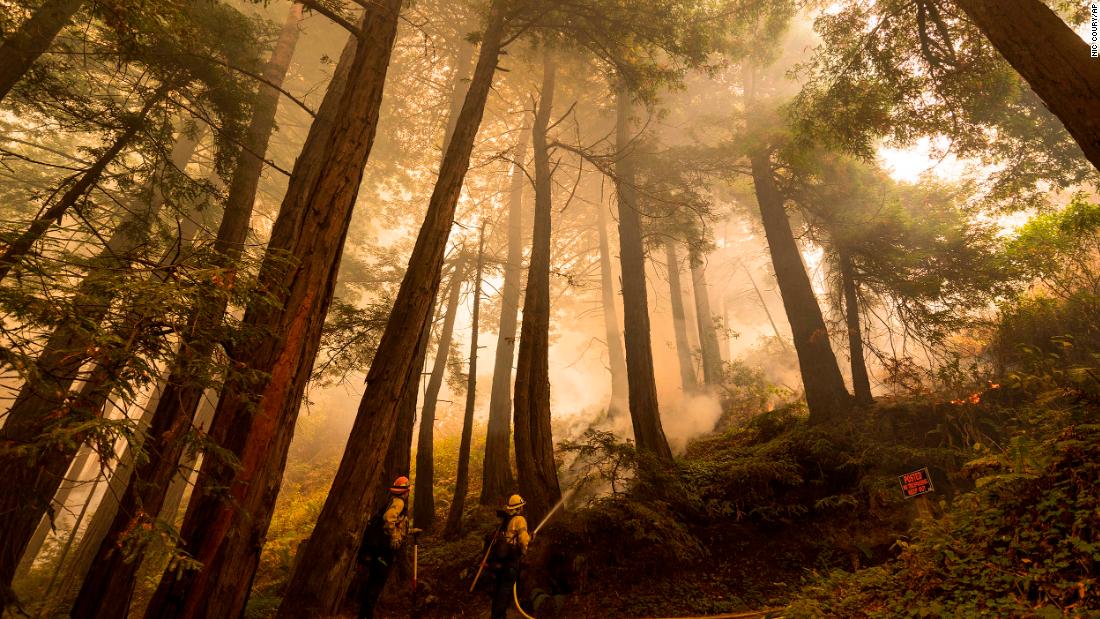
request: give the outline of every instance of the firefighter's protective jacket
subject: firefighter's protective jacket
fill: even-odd
[[[510,518],[502,535],[502,541],[516,550],[520,556],[526,553],[531,537],[528,532],[526,518],[520,515],[515,515]]]
[[[403,544],[408,533],[408,522],[406,504],[404,498],[395,496],[391,498],[390,504],[383,515],[383,529],[389,538],[391,547],[397,549]]]

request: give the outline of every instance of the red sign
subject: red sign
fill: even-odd
[[[910,498],[932,492],[934,489],[927,467],[922,469],[899,476],[902,491],[904,498]]]

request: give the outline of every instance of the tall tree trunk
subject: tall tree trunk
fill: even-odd
[[[501,296],[501,310],[495,354],[488,419],[480,503],[484,505],[499,504],[514,486],[510,454],[512,398],[512,375],[522,274],[523,235],[522,228],[523,189],[527,182],[523,166],[528,144],[528,131],[524,128],[514,151],[507,221],[507,257],[504,267],[504,277]]]
[[[460,256],[451,283],[449,298],[442,331],[425,396],[417,445],[416,474],[416,491],[413,495],[413,520],[418,523],[418,527],[429,531],[435,524],[434,477],[434,424],[439,392],[446,374],[455,317],[465,265],[464,256]],[[452,88],[442,151],[446,153],[455,130],[458,117],[469,89],[468,75],[473,58],[474,47],[467,41],[461,39],[452,77]]]
[[[4,99],[11,89],[30,68],[35,61],[47,50],[63,27],[68,23],[83,4],[83,0],[46,0],[34,13],[30,18],[20,25],[18,29],[6,38],[0,46],[0,100]]]
[[[709,290],[706,282],[702,259],[696,252],[692,250],[690,258],[692,279],[699,337],[701,348],[705,384],[709,386],[719,386],[723,380],[723,373],[721,353],[718,338],[710,305]]]
[[[80,320],[66,320],[52,332],[15,400],[0,431],[0,442],[28,449],[29,457],[19,449],[8,449],[0,455],[0,512],[8,515],[0,523],[0,603],[5,606],[12,601],[7,594],[17,565],[83,440],[83,432],[78,432],[75,441],[68,435],[84,422],[98,417],[103,407],[91,403],[84,393],[73,398],[69,391],[94,346],[94,332],[87,329],[89,325],[99,325],[107,314],[117,293],[114,277],[127,271],[138,250],[142,247],[163,203],[159,190],[154,186],[151,199],[141,209],[126,216],[102,250],[92,261],[87,274],[75,291],[72,305],[80,310]],[[171,164],[182,169],[190,158],[197,144],[189,137],[181,134],[171,153]]]
[[[615,167],[619,207],[619,227],[624,315],[624,328],[630,411],[637,447],[661,459],[671,461],[672,454],[664,433],[660,417],[655,383],[645,273],[645,259],[640,218],[636,197],[635,174],[629,123],[632,107],[630,95],[625,86],[620,84],[617,96],[616,143],[618,153]]]
[[[852,265],[849,256],[842,252],[839,257],[839,261],[845,307],[845,317],[849,343],[850,361],[854,394],[857,404],[868,405],[873,403],[873,399],[868,372],[864,355],[858,299],[858,286],[854,276]]]
[[[117,617],[125,615],[136,584],[140,562],[122,551],[126,536],[154,523],[161,516],[169,488],[178,474],[177,467],[187,443],[184,439],[190,430],[205,389],[197,373],[213,351],[214,343],[211,332],[222,320],[229,297],[219,292],[215,292],[202,301],[189,321],[189,329],[167,380],[164,397],[160,398],[152,415],[150,434],[152,444],[132,483],[117,491],[122,496],[104,529],[99,543],[90,551],[93,563],[100,568],[87,573],[71,613],[74,618]],[[293,4],[264,73],[264,79],[272,85],[263,85],[234,173],[222,221],[215,239],[215,267],[221,271],[226,281],[231,281],[246,237],[265,152],[273,129],[279,94],[277,88],[284,80],[299,34],[298,24],[302,13],[301,5]],[[143,546],[137,545],[130,554],[140,556]]]
[[[176,468],[176,473],[169,485],[159,516],[160,522],[175,529],[182,518],[181,506],[185,506],[185,499],[189,497],[188,490],[194,486],[201,463],[202,455],[196,446],[192,446],[182,455]],[[165,564],[162,555],[146,553],[138,558],[139,564],[136,577],[136,583],[151,582],[163,573]],[[199,432],[204,432],[209,426],[217,403],[218,391],[211,388],[206,390],[195,414],[193,428]],[[97,547],[88,549],[87,555],[78,555],[75,561],[83,562],[72,570],[78,574],[87,574],[98,551]],[[131,603],[128,615],[134,617],[143,616],[146,609],[145,605]],[[141,597],[147,606],[149,600]]]
[[[484,257],[484,243],[485,223],[482,224],[479,240],[479,247],[474,280],[470,353],[465,407],[458,459],[454,496],[450,507],[444,532],[444,536],[449,539],[456,537],[462,533],[462,519],[469,482],[468,473],[472,438],[473,418],[476,395],[476,382],[481,288]]]
[[[987,37],[994,47],[1027,82],[1055,116],[1060,119],[1094,167],[1100,169],[1100,81],[1100,63],[1090,55],[1090,46],[1046,4],[1039,0],[954,0]]]
[[[423,376],[421,372],[412,372],[409,377],[409,383],[398,409],[398,416],[393,436],[387,448],[386,457],[383,465],[379,470],[379,476],[370,491],[375,493],[378,504],[384,504],[389,496],[389,488],[397,477],[402,476],[411,477],[411,454],[416,416],[416,407],[421,381]],[[361,586],[365,584],[362,579],[357,579],[351,584],[360,586],[349,586],[340,604],[347,615],[357,612],[363,592]],[[414,367],[420,368],[424,367],[427,349],[434,320],[428,320],[425,325],[417,344],[417,355],[414,361]],[[413,519],[410,524],[415,527],[419,524]]]
[[[498,62],[505,26],[503,0],[492,1],[487,27],[482,37],[478,61],[455,131],[444,157],[428,209],[390,317],[378,347],[367,378],[367,386],[339,468],[313,533],[300,549],[278,616],[303,618],[334,613],[350,582],[366,523],[379,505],[378,496],[369,489],[379,476],[387,446],[391,440],[399,409],[410,383],[410,373],[419,373],[421,368],[415,365],[415,347],[408,344],[418,338],[430,316],[440,279],[446,245],[459,196]]]
[[[784,202],[774,179],[769,156],[766,150],[757,150],[751,154],[751,165],[756,194],[772,261],[784,306],[791,328],[804,386],[811,423],[821,423],[834,419],[848,410],[852,401],[843,381],[816,296],[805,268],[784,207]]]
[[[628,410],[629,392],[626,361],[624,357],[622,335],[620,331],[616,305],[615,280],[612,268],[606,211],[603,205],[597,205],[598,216],[597,223],[599,242],[601,278],[601,291],[611,385],[611,396],[608,407],[608,417],[613,418]]]
[[[466,256],[462,250],[455,262],[449,286],[448,300],[432,370],[425,393],[417,442],[416,467],[416,490],[413,497],[413,518],[419,529],[430,530],[435,523],[434,480],[434,431],[435,415],[439,394],[447,372],[447,366],[457,310],[466,269]]]
[[[72,611],[73,618],[120,617],[127,613],[141,565],[132,555],[141,555],[144,545],[129,545],[129,554],[122,551],[127,535],[153,524],[161,517],[168,492],[178,474],[177,467],[186,446],[185,436],[190,430],[205,389],[195,374],[208,359],[214,346],[210,333],[221,321],[228,302],[227,295],[209,295],[190,319],[186,337],[167,381],[165,397],[157,404],[152,417],[152,445],[133,482],[117,491],[121,497],[92,555],[92,562],[99,567],[84,579]],[[301,4],[293,4],[271,57],[264,69],[264,79],[272,85],[264,85],[256,102],[248,132],[230,183],[230,192],[215,242],[215,263],[225,281],[232,281],[245,237],[248,233],[255,193],[263,167],[262,156],[273,131],[279,95],[277,87],[282,85],[298,39],[298,23],[301,19]]]
[[[182,454],[175,469],[176,473],[169,485],[161,507],[159,519],[164,523],[174,525],[183,516],[180,512],[188,487],[193,485],[193,478],[198,470],[202,453],[193,446]],[[204,393],[195,412],[192,427],[195,432],[205,433],[210,424],[216,407],[219,391],[213,388],[207,388]]]
[[[168,87],[162,87],[148,100],[136,116],[93,163],[90,167],[84,170],[60,198],[29,224],[27,229],[9,244],[0,257],[0,282],[4,279],[8,274],[43,236],[52,225],[61,221],[62,217],[97,183],[106,169],[133,140],[143,126],[146,118],[151,110],[163,100],[168,91]]]
[[[549,343],[550,293],[549,285],[552,224],[552,182],[547,133],[554,98],[556,67],[551,52],[547,51],[544,57],[542,88],[532,128],[535,172],[535,206],[532,245],[525,296],[514,393],[514,418],[516,459],[520,492],[527,501],[527,512],[533,520],[540,519],[561,496],[554,457],[550,422],[551,418],[548,349]]]
[[[407,390],[403,397],[399,410],[397,423],[377,485],[381,499],[388,495],[388,489],[398,476],[411,476],[412,460],[412,447],[416,415],[416,407],[423,373],[415,372],[410,374]],[[423,367],[426,359],[426,354],[431,335],[432,321],[427,321],[417,344],[417,367]]]
[[[666,258],[668,272],[675,339],[679,365],[682,388],[685,394],[695,391],[698,387],[690,347],[688,342],[682,290],[680,280],[680,266],[675,247],[675,241],[667,238],[665,242]]]
[[[360,36],[349,41],[337,70],[348,77],[333,81],[344,87],[330,88],[295,166],[260,269],[258,287],[269,297],[249,305],[242,322],[245,341],[233,342],[232,364],[243,371],[225,381],[209,434],[212,441],[234,458],[235,462],[207,454],[181,530],[183,549],[202,564],[202,568],[163,578],[147,611],[147,618],[237,617],[243,612],[278,492],[302,396],[318,349],[323,324],[334,289],[341,255],[362,175],[375,135],[385,79],[399,19],[401,0],[381,0],[371,3],[359,23]]]

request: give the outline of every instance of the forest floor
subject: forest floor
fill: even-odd
[[[593,500],[555,517],[532,544],[520,590],[526,612],[539,618],[770,617],[1015,616],[1090,616],[1083,609],[1100,609],[1096,583],[1100,556],[1100,425],[1100,408],[1079,394],[1061,393],[1059,402],[1001,389],[964,402],[909,401],[879,404],[853,426],[827,429],[809,427],[796,411],[779,411],[760,416],[743,426],[698,439],[679,462],[679,471],[670,478],[650,477],[643,462],[630,490]],[[472,594],[467,592],[485,536],[497,522],[490,509],[480,508],[470,513],[470,531],[458,541],[423,538],[420,554],[420,617],[488,617],[489,578]],[[897,475],[926,467],[936,482],[931,501],[902,498]],[[403,593],[409,582],[396,578],[377,616],[409,618],[411,596]]]
[[[887,559],[893,542],[907,531],[916,511],[912,504],[881,497],[890,492],[869,482],[884,467],[900,467],[881,445],[874,449],[847,436],[825,434],[807,428],[796,411],[769,413],[746,426],[700,438],[688,449],[674,478],[642,481],[630,491],[597,499],[557,515],[532,543],[527,569],[521,583],[526,611],[540,617],[689,617],[744,613],[763,615],[796,596],[805,580],[837,566],[848,570]],[[490,578],[484,578],[475,594],[468,591],[484,542],[498,521],[492,509],[478,508],[468,515],[466,536],[448,543],[434,536],[422,537],[419,555],[419,604],[423,618],[488,617]],[[394,578],[376,615],[383,617],[410,617],[412,597],[407,579]],[[905,407],[882,414],[895,426],[920,417]],[[615,451],[619,446],[605,443],[596,447]],[[879,429],[878,433],[894,434],[898,428]]]

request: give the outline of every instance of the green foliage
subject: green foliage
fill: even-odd
[[[716,51],[721,39],[723,28],[734,21],[719,18],[721,7],[682,0],[649,0],[644,2],[613,0],[577,0],[556,5],[552,11],[537,3],[531,7],[520,7],[537,16],[528,26],[546,41],[559,41],[570,47],[585,49],[596,57],[606,72],[623,80],[632,92],[644,100],[652,101],[661,88],[678,85],[688,69],[705,65],[711,52]]]
[[[1005,250],[1008,259],[1016,264],[1021,272],[1037,280],[1032,289],[1002,306],[992,342],[991,352],[998,365],[1024,382],[1037,383],[1031,377],[1050,377],[1058,373],[1074,380],[1084,393],[1095,392],[1093,376],[1100,352],[1100,332],[1096,325],[1096,317],[1100,311],[1100,279],[1097,268],[1100,258],[1100,208],[1077,195],[1064,210],[1037,215],[1021,228]]]
[[[723,363],[724,377],[721,385],[722,395],[722,415],[716,425],[716,431],[726,431],[733,425],[745,422],[763,410],[767,410],[770,403],[789,401],[793,394],[787,388],[772,384],[768,379],[764,368],[751,365],[741,359]]]
[[[1100,279],[1097,275],[1097,263],[1100,258],[1100,205],[1089,202],[1083,194],[1076,194],[1064,209],[1037,215],[1016,231],[1015,236],[1005,249],[1006,256],[1027,276],[1039,279],[1055,294],[1065,297],[1084,291],[1100,295]]]
[[[875,2],[846,1],[819,12],[814,25],[822,41],[812,59],[801,66],[799,73],[809,78],[795,104],[788,109],[803,140],[871,159],[881,136],[906,146],[923,137],[948,137],[952,154],[961,157],[976,157],[1003,165],[986,186],[987,201],[1012,210],[1042,204],[1049,198],[1045,180],[1061,188],[1083,182],[1095,182],[1096,175],[1060,123],[1047,109],[955,3],[939,0]]]
[[[832,303],[842,315],[840,269],[846,261],[863,313],[883,306],[903,324],[907,335],[934,344],[942,344],[947,337],[976,322],[992,302],[1008,295],[1017,276],[1011,261],[1005,259],[996,225],[975,220],[968,199],[974,190],[962,184],[943,183],[927,179],[918,184],[898,183],[875,166],[814,149],[791,154],[793,168],[787,191],[806,216],[812,236],[826,247],[832,273]]]
[[[1077,425],[1038,445],[1044,457],[1041,466],[1028,466],[1006,455],[998,457],[1000,468],[996,474],[979,477],[977,490],[957,498],[951,511],[938,521],[925,521],[911,542],[898,541],[899,557],[883,566],[851,574],[836,572],[809,586],[785,614],[791,617],[822,617],[1033,616],[1039,617],[1086,616],[1100,609],[1100,599],[1095,588],[1100,562],[1100,425]]]
[[[386,301],[371,303],[364,308],[340,299],[334,299],[327,315],[319,352],[312,379],[323,386],[346,381],[349,374],[369,367],[389,316],[391,304]]]
[[[683,516],[694,509],[678,478],[670,474],[662,464],[647,453],[637,451],[632,441],[622,441],[609,432],[587,430],[579,441],[561,441],[559,450],[576,458],[569,469],[583,472],[572,483],[574,502],[583,502],[587,505],[553,533],[556,544],[575,544],[587,550],[577,560],[593,566],[620,566],[627,564],[656,569],[673,562],[698,560],[707,555],[704,545],[690,530]],[[614,535],[614,541],[609,543],[607,535]],[[610,531],[606,523],[615,523]]]

